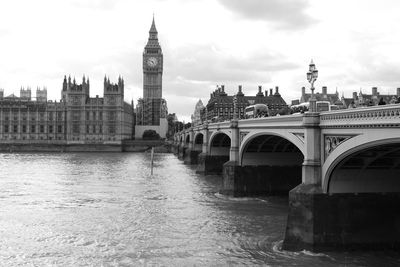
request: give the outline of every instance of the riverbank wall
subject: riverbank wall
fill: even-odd
[[[171,152],[169,141],[159,140],[125,140],[121,142],[99,143],[81,143],[55,142],[41,141],[33,143],[31,142],[14,142],[0,143],[0,152],[143,152],[154,147],[156,153],[167,153]]]

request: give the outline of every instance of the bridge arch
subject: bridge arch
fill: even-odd
[[[229,133],[222,131],[216,131],[218,132],[213,132],[210,137],[209,148],[209,152],[211,156],[229,156],[231,144],[231,138],[229,134]]]
[[[353,137],[339,145],[326,159],[322,169],[322,186],[324,191],[328,193],[355,193],[400,192],[400,161],[400,138],[395,132],[383,134],[381,132],[378,136],[370,135],[360,135]]]
[[[185,145],[188,145],[189,144],[191,140],[190,139],[190,134],[186,134],[185,139]]]
[[[196,133],[196,134],[194,138],[194,150],[199,151],[203,150],[202,149],[202,147],[204,140],[204,135],[200,132]]]
[[[301,165],[304,158],[304,143],[297,137],[292,133],[276,131],[259,131],[247,134],[240,145],[239,160],[239,165],[246,165],[246,158],[245,152],[251,145],[250,149],[255,149],[256,143],[260,143],[261,147],[259,147],[259,153],[268,149],[263,149],[262,145],[271,145],[271,142],[278,141],[278,143],[276,148],[282,152],[286,150],[291,149],[296,152],[297,156],[293,156],[293,161],[296,157],[298,162],[302,156]],[[267,151],[270,152],[274,151]]]

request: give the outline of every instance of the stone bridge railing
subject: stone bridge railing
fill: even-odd
[[[325,128],[360,128],[393,127],[400,127],[400,104],[395,104],[393,105],[386,105],[369,107],[326,112],[320,114],[320,127]]]

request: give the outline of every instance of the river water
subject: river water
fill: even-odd
[[[33,153],[0,154],[0,266],[236,266],[400,266],[400,254],[396,252],[358,252],[315,254],[307,251],[297,252],[284,252],[280,248],[284,235],[288,205],[285,197],[236,199],[219,195],[218,191],[221,184],[221,177],[197,175],[192,167],[185,165],[171,154],[155,154],[154,176],[150,175],[150,155],[146,153]]]

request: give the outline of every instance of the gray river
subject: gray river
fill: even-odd
[[[19,154],[0,154],[0,266],[245,266],[400,266],[400,253],[388,251],[382,252],[312,253],[307,251],[297,252],[287,252],[280,249],[284,234],[288,207],[286,198],[252,198],[236,199],[218,195],[221,177],[197,175],[192,167],[185,165],[171,154],[155,154],[154,175],[150,175],[150,155],[146,153],[59,153],[23,153]]]

